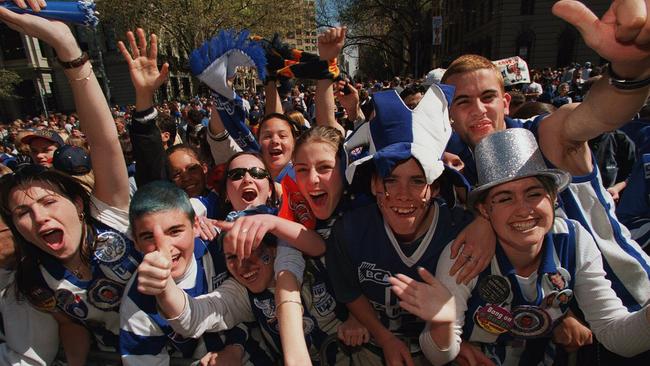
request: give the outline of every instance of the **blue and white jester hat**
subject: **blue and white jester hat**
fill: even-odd
[[[397,164],[412,157],[418,160],[424,171],[428,184],[432,183],[441,176],[445,168],[441,158],[452,132],[448,109],[448,105],[453,96],[454,88],[452,86],[432,84],[416,108],[412,110],[407,107],[395,90],[373,93],[375,116],[370,122],[363,125],[349,137],[345,144],[345,149],[349,152],[361,146],[369,146],[368,155],[349,164],[346,170],[346,178],[351,184],[357,167],[371,160],[374,162],[377,173],[382,177],[388,176]]]
[[[191,53],[189,61],[192,72],[198,79],[205,83],[215,92],[229,99],[235,98],[235,92],[226,81],[235,75],[237,67],[256,67],[260,78],[264,80],[267,60],[261,44],[257,41],[251,40],[247,30],[243,30],[239,33],[233,30],[221,30],[217,35],[200,46]]]
[[[192,73],[200,80],[209,86],[212,91],[217,111],[226,129],[243,151],[259,151],[259,145],[250,130],[245,124],[246,112],[243,107],[243,102],[228,82],[235,74],[238,67],[256,67],[259,77],[263,79],[265,75],[267,59],[260,42],[251,40],[248,31],[244,30],[238,33],[232,30],[222,30],[214,37],[192,52],[189,60]]]

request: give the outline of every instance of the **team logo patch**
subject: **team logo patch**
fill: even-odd
[[[311,318],[304,316],[303,319],[303,330],[305,335],[307,335],[311,333],[315,326],[314,322]]]
[[[79,295],[75,295],[75,294],[68,290],[60,289],[55,292],[57,306],[63,310],[64,312],[72,317],[79,319],[85,319],[88,314],[88,308]]]
[[[107,231],[98,235],[95,241],[95,256],[100,262],[107,263],[112,263],[121,259],[126,254],[127,245],[123,236],[115,232]]]
[[[488,304],[477,309],[475,316],[475,323],[488,332],[494,334],[500,334],[505,333],[511,329],[513,324],[513,317],[509,310],[499,306]]]
[[[138,262],[134,258],[130,256],[126,256],[124,259],[108,267],[114,276],[111,276],[110,273],[105,273],[111,278],[115,276],[117,277],[117,279],[122,281],[127,282],[136,271],[137,270]]]
[[[316,283],[312,288],[312,292],[314,307],[320,316],[324,316],[328,315],[334,310],[336,306],[336,302],[332,296],[328,291],[324,283]]]
[[[388,271],[376,268],[376,264],[363,261],[358,269],[358,273],[359,281],[362,282],[368,281],[387,286],[389,285],[388,279],[392,274]]]
[[[479,282],[478,287],[479,296],[488,303],[495,304],[501,304],[507,301],[511,294],[509,281],[502,276],[490,275],[485,277]]]
[[[105,279],[100,279],[93,284],[88,293],[89,302],[99,309],[108,311],[112,310],[116,310],[119,308],[120,302],[124,288],[121,284]]]
[[[547,312],[539,307],[531,306],[519,306],[513,309],[513,326],[510,331],[515,336],[523,338],[534,338],[542,336],[548,333],[551,328],[551,318]]]
[[[32,305],[32,306],[41,311],[46,312],[51,312],[56,308],[57,302],[55,294],[51,289],[42,287],[37,287],[32,289],[31,289],[27,297]]]
[[[271,301],[270,299],[258,300],[260,299],[254,298],[253,301],[254,305],[259,309],[263,311],[262,312],[267,319],[268,322],[275,320],[275,310],[274,305]]]

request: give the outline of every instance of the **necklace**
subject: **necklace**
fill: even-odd
[[[80,279],[83,279],[83,274],[82,270],[83,264],[79,264],[75,269],[69,269],[70,272],[76,277]]]
[[[78,252],[80,263],[75,266],[75,268],[71,268],[67,266],[65,266],[73,275],[79,279],[84,279],[84,270],[85,264],[82,259],[81,256],[81,249],[79,249],[79,254]],[[86,227],[87,226],[83,225],[82,237],[82,241],[81,245],[83,245],[86,241]]]

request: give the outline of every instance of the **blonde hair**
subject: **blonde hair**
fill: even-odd
[[[485,69],[494,71],[503,92],[505,92],[505,89],[503,76],[496,66],[489,60],[483,56],[471,54],[461,56],[454,60],[446,70],[441,80],[442,83],[446,83],[447,80],[454,75]]]
[[[344,138],[339,130],[333,127],[325,126],[315,126],[306,131],[299,137],[294,146],[293,156],[294,160],[299,150],[303,145],[311,143],[324,143],[332,147],[336,153],[338,152],[343,143]]]
[[[301,127],[305,127],[306,120],[301,112],[297,111],[294,111],[287,113],[287,117],[293,121],[298,125]]]

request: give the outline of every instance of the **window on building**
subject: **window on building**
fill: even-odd
[[[534,13],[535,4],[535,0],[522,0],[521,3],[521,15],[533,15]]]
[[[515,54],[525,60],[530,60],[531,58],[532,49],[534,44],[535,38],[535,34],[532,30],[528,30],[519,34],[516,41],[516,45]]]
[[[2,56],[4,60],[12,60],[25,59],[26,55],[21,35],[17,32],[7,27],[4,23],[0,23],[0,48],[2,51]]]

